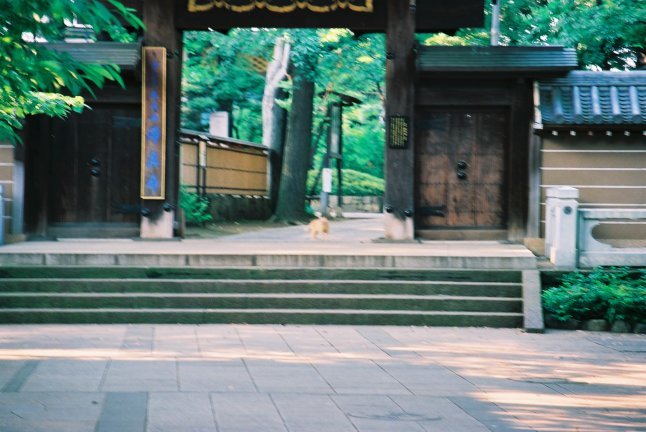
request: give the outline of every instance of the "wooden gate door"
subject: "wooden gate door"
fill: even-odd
[[[416,127],[416,228],[422,237],[442,239],[506,239],[506,213],[505,209],[506,148],[508,144],[509,114],[505,109],[450,109],[422,108],[417,112]]]
[[[133,236],[138,233],[138,221],[140,146],[140,107],[136,105],[99,105],[65,121],[54,121],[49,164],[50,168],[48,202],[49,235],[67,237],[98,237]]]

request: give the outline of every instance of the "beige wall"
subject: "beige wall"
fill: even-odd
[[[597,132],[592,136],[585,134],[571,135],[567,132],[554,136],[546,132],[542,142],[541,155],[540,190],[541,212],[541,235],[544,235],[545,213],[545,193],[548,188],[559,186],[571,186],[580,189],[580,206],[596,208],[646,208],[646,137],[640,132],[625,136],[622,132],[608,136],[603,132]],[[646,239],[646,224],[611,223],[602,225],[593,233],[599,238],[636,239]]]
[[[267,195],[268,191],[267,182],[267,156],[255,150],[248,152],[235,149],[230,149],[208,146],[206,153],[207,172],[206,177],[207,193],[215,194]],[[182,161],[182,171],[181,176],[182,184],[192,189],[197,183],[198,146],[191,144],[183,144],[181,153]]]

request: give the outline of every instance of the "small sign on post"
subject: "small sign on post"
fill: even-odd
[[[390,116],[388,124],[388,144],[390,149],[404,149],[408,147],[409,137],[409,117],[405,116]]]

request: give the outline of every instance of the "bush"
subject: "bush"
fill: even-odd
[[[180,207],[184,210],[186,223],[190,225],[194,225],[201,226],[208,222],[212,221],[213,217],[208,209],[210,204],[209,199],[188,191],[186,187],[182,186],[180,189]]]
[[[623,320],[631,322],[642,322],[646,320],[646,270],[635,272],[625,268],[597,268],[588,273],[578,272],[569,273],[563,277],[559,286],[547,289],[542,294],[543,306],[546,312],[551,314],[557,321],[600,319],[605,319],[611,323],[618,320]]]
[[[350,196],[382,196],[384,193],[384,180],[378,177],[351,169],[343,169],[343,195]],[[318,172],[317,170],[312,170],[308,173],[307,192],[311,191]],[[336,193],[338,181],[337,176],[337,170],[333,168],[332,190],[334,195]],[[314,190],[314,194],[321,194],[321,182],[320,178]]]

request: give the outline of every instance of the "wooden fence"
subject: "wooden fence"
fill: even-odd
[[[268,196],[268,150],[263,146],[253,143],[236,139],[219,137],[195,131],[180,130],[181,154],[181,182],[189,191],[198,193],[202,195],[211,194],[261,196]]]

